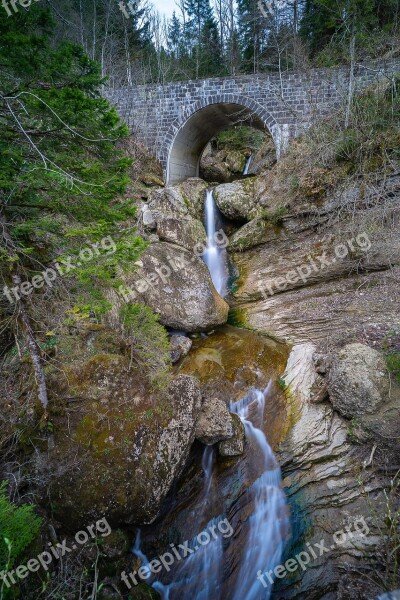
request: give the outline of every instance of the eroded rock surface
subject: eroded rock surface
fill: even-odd
[[[232,414],[233,430],[233,435],[231,439],[225,441],[221,441],[218,446],[220,456],[225,457],[233,457],[242,455],[244,453],[245,445],[245,431],[244,426],[240,418],[237,414]]]

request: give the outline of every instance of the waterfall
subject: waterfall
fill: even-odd
[[[247,158],[243,173],[243,176],[247,176],[249,171],[250,166],[252,159],[252,155],[251,155]]]
[[[230,406],[230,411],[239,415],[245,427],[247,441],[251,446],[251,457],[259,455],[262,467],[262,474],[248,489],[249,500],[253,503],[254,510],[248,521],[248,536],[232,600],[259,600],[262,594],[263,600],[269,600],[272,590],[272,584],[268,583],[266,590],[256,577],[258,572],[264,573],[273,570],[280,563],[284,547],[284,538],[289,526],[286,505],[286,498],[281,487],[281,471],[276,459],[263,431],[259,427],[263,426],[265,402],[271,386],[271,381],[269,385],[264,391],[252,389],[246,397]]]
[[[213,538],[205,545],[200,545],[196,536],[189,542],[188,547],[196,551],[179,563],[174,573],[174,580],[167,585],[157,581],[151,586],[159,592],[163,600],[179,600],[183,598],[193,600],[208,600],[219,597],[222,583],[223,567],[223,552],[222,537],[218,534],[217,539]],[[202,467],[204,474],[204,482],[201,496],[204,509],[193,516],[199,521],[204,511],[212,484],[213,474],[213,468],[215,449],[211,446],[206,446],[203,453],[202,462]],[[209,531],[224,519],[221,515],[210,520],[203,531]]]
[[[205,224],[207,236],[207,246],[203,254],[203,259],[209,269],[214,286],[217,291],[221,296],[225,296],[227,292],[227,281],[228,277],[227,270],[227,260],[226,249],[218,245],[218,238],[217,227],[220,223],[220,215],[214,199],[212,190],[208,190],[206,194],[205,211]]]
[[[229,600],[270,600],[272,585],[265,575],[264,580],[268,587],[263,586],[257,575],[272,572],[281,562],[285,540],[289,526],[289,521],[285,494],[281,488],[281,471],[278,463],[262,429],[263,428],[265,404],[272,385],[272,380],[264,391],[252,388],[246,396],[230,405],[230,411],[237,414],[243,422],[249,447],[246,460],[249,468],[257,477],[245,493],[253,512],[243,524],[243,532],[246,541],[242,551],[234,589],[229,590]],[[216,537],[209,536],[210,540],[205,544],[199,542],[199,532],[187,545],[194,551],[190,555],[175,562],[172,573],[172,580],[163,572],[155,582],[153,575],[145,582],[159,592],[162,600],[221,600],[227,596],[223,589],[224,575],[224,544],[221,534]],[[203,487],[199,497],[200,510],[193,513],[194,522],[201,524],[206,512],[206,507],[213,506],[213,480],[215,448],[207,445],[203,450],[202,465],[204,476]],[[141,537],[139,529],[131,552],[141,560],[142,565],[148,565],[149,561],[140,548]],[[224,518],[220,515],[209,520],[203,531],[214,530]],[[230,539],[226,544],[235,543],[234,538]]]
[[[213,446],[206,446],[203,453],[202,463],[202,467],[205,477],[204,489],[203,492],[206,498],[209,494],[212,483],[213,469],[214,455],[215,451]]]

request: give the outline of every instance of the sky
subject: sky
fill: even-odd
[[[166,16],[170,17],[175,9],[178,13],[179,12],[175,3],[175,0],[152,0],[153,4],[160,13],[164,13]]]

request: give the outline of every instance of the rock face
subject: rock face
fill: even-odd
[[[157,516],[162,502],[175,480],[181,473],[195,438],[195,426],[201,407],[201,394],[198,381],[191,376],[180,376],[171,382],[166,394],[167,404],[163,407],[154,403],[146,406],[145,397],[141,391],[139,405],[134,389],[136,375],[130,376],[123,359],[116,356],[111,362],[104,362],[94,370],[87,367],[75,376],[80,383],[80,394],[93,394],[97,388],[102,399],[101,403],[89,402],[79,410],[83,412],[76,423],[70,425],[70,431],[64,444],[62,432],[56,438],[55,448],[49,457],[48,467],[53,469],[50,487],[53,507],[58,519],[64,523],[67,528],[78,527],[102,517],[106,517],[111,526],[126,524],[151,523]],[[124,388],[126,399],[131,395],[130,407],[124,398],[120,397]],[[64,460],[67,453],[71,453],[70,462]],[[121,378],[116,378],[117,370],[121,369]]]
[[[140,302],[149,306],[159,315],[161,323],[174,329],[189,332],[197,332],[206,331],[223,324],[227,321],[229,308],[227,303],[219,295],[214,287],[207,267],[199,257],[178,246],[163,242],[151,244],[138,261],[139,271],[124,278],[123,294],[126,301]]]
[[[205,445],[213,445],[221,441],[227,440],[233,437],[234,431],[233,421],[225,402],[216,398],[211,399],[206,399],[203,404],[196,426],[195,438]]]
[[[289,600],[311,599],[348,600],[355,598],[370,598],[375,592],[370,582],[364,582],[371,595],[353,595],[354,587],[360,585],[360,578],[356,570],[355,580],[344,580],[343,572],[357,566],[374,552],[379,540],[378,522],[384,514],[385,499],[382,490],[383,484],[381,476],[370,470],[360,470],[361,457],[367,461],[371,451],[370,446],[360,455],[360,449],[352,444],[349,438],[348,422],[335,412],[330,404],[326,402],[316,405],[311,403],[311,392],[320,375],[315,371],[314,360],[315,345],[308,343],[294,347],[283,375],[292,409],[293,427],[277,454],[282,470],[285,491],[294,510],[292,518],[293,526],[290,546],[286,549],[287,557],[292,557],[324,540],[325,545],[331,552],[311,558],[305,571],[299,570],[275,584],[274,597]],[[366,492],[373,495],[376,515],[372,516],[370,507],[365,496]],[[338,532],[352,532],[337,539]]]
[[[335,359],[329,372],[328,381],[328,388],[331,402],[335,409],[347,418],[358,417],[376,412],[388,399],[390,382],[390,376],[384,360],[379,352],[363,344],[356,343],[347,345],[341,350]]]
[[[218,446],[220,456],[225,457],[233,457],[242,455],[244,453],[245,445],[245,431],[244,426],[241,420],[237,414],[231,414],[232,419],[233,423],[233,437],[230,439],[225,441],[221,441]]]
[[[154,213],[164,213],[171,214],[177,213],[183,215],[189,215],[188,207],[179,189],[174,187],[168,187],[170,188],[157,189],[153,190],[151,196],[149,203],[149,209]]]
[[[181,359],[185,357],[189,353],[193,343],[191,339],[182,335],[173,335],[170,340],[171,359],[173,364],[177,362]]]
[[[243,180],[217,186],[214,191],[214,195],[216,203],[223,215],[230,219],[235,220],[249,221],[257,216],[258,208],[254,195],[254,183],[252,179]]]

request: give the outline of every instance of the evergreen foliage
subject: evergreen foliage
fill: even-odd
[[[6,492],[7,483],[5,481],[0,484],[0,571],[9,571],[16,565],[16,561],[22,558],[24,552],[37,537],[40,530],[41,523],[41,519],[34,514],[33,506],[24,504],[20,506],[13,505],[8,498]],[[6,589],[2,589],[1,598],[6,593]]]

